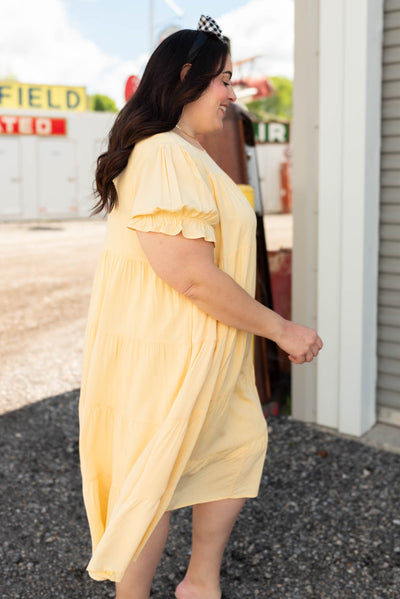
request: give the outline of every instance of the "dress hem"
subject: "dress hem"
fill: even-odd
[[[183,508],[204,503],[209,503],[217,501],[220,501],[228,499],[233,499],[246,498],[250,499],[258,496],[258,492],[256,493],[245,494],[241,493],[232,495],[231,494],[222,496],[215,498],[204,500],[195,501],[191,503],[184,503],[172,508],[171,510],[165,510],[168,511],[174,511],[178,509],[183,509]]]
[[[117,583],[121,581],[125,572],[123,573],[111,571],[99,571],[91,570],[87,568],[87,572],[92,579],[99,582],[106,581],[116,582]],[[257,493],[243,494],[232,495],[222,496],[204,501],[197,501],[190,503],[185,503],[176,507],[171,510],[165,510],[168,511],[174,511],[178,509],[183,509],[184,507],[188,507],[196,505],[203,503],[208,503],[230,499],[249,499],[254,498],[258,496],[258,491]]]

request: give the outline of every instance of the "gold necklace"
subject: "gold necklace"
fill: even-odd
[[[197,137],[193,136],[189,134],[185,131],[177,124],[176,123],[175,127],[187,136],[197,141]]]

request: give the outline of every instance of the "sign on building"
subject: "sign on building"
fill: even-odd
[[[0,135],[28,135],[51,136],[65,136],[67,132],[66,119],[60,118],[24,116],[10,115],[0,115]]]
[[[256,123],[253,123],[253,127],[257,143],[289,143],[289,136],[290,128],[289,123],[273,122],[260,122]]]
[[[85,87],[74,87],[58,85],[46,85],[22,83],[15,81],[0,81],[0,109],[18,108],[25,109],[56,110],[82,112],[87,110],[87,97]]]

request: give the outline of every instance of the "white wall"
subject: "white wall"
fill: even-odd
[[[65,118],[67,122],[67,136],[19,135],[8,135],[3,132],[0,136],[0,147],[2,163],[2,179],[0,183],[0,220],[19,220],[43,218],[86,218],[93,203],[92,186],[96,157],[105,146],[107,136],[116,114],[96,112],[75,113],[69,112],[8,109],[0,112],[0,116],[7,115]],[[17,185],[16,200],[13,206],[7,205],[7,195],[13,188]],[[8,151],[12,145],[17,147],[17,151]],[[8,173],[14,173],[12,177],[8,177]]]
[[[293,301],[295,320],[316,325],[326,345],[314,365],[306,366],[304,371],[294,366],[293,387],[294,415],[355,435],[361,435],[375,423],[377,277],[379,202],[379,178],[381,51],[383,0],[332,0],[320,2],[316,0],[297,0],[296,7],[295,99],[293,132],[294,158],[294,256]]]

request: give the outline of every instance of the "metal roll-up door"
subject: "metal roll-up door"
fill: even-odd
[[[379,291],[378,302],[378,359],[377,404],[379,421],[400,425],[400,0],[384,0],[383,61],[382,84],[382,121],[380,219]]]

